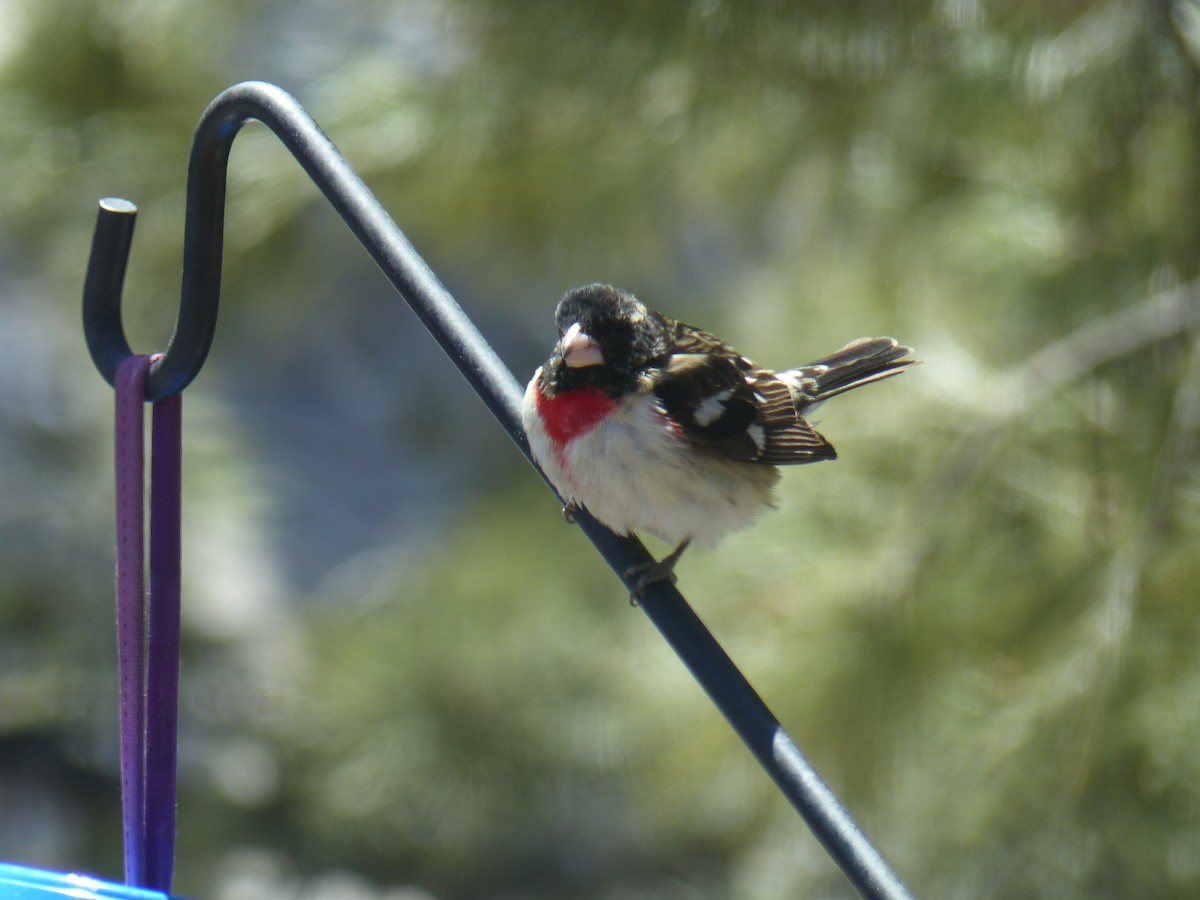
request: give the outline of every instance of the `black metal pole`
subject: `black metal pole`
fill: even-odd
[[[863,897],[884,900],[904,900],[912,895],[864,833],[674,585],[658,581],[647,588],[639,604],[792,805],[798,811],[828,853]],[[651,557],[638,540],[617,536],[581,510],[574,518],[618,576]]]
[[[278,86],[249,81],[226,90],[211,103],[198,124],[190,157],[181,300],[175,331],[162,358],[149,369],[146,400],[158,400],[183,390],[200,371],[215,334],[220,289],[227,161],[233,139],[246,121],[256,119],[268,126],[288,148],[532,464],[520,416],[522,387],[335,147],[299,103]],[[647,587],[640,605],[863,897],[900,900],[911,896],[803,754],[673,585],[660,581]],[[120,322],[120,294],[132,231],[133,206],[125,201],[103,200],[84,292],[84,328],[93,362],[111,384],[119,361],[130,353]],[[581,511],[576,521],[618,576],[653,559],[639,540],[616,535]]]

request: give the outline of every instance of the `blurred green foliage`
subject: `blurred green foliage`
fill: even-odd
[[[124,195],[141,205],[125,308],[132,345],[148,350],[165,342],[177,294],[186,157],[193,123],[219,89],[249,77],[278,81],[308,107],[523,380],[548,349],[554,300],[572,284],[611,279],[668,312],[719,332],[766,365],[798,364],[862,334],[892,333],[918,348],[924,367],[821,412],[842,461],[786,473],[777,512],[681,569],[681,588],[917,895],[936,897],[1193,897],[1200,889],[1199,481],[1200,365],[1200,6],[1190,0],[1133,2],[651,3],[564,4],[538,0],[414,0],[280,3],[12,0],[0,5],[0,413],[0,859],[120,876],[110,584],[109,391],[90,368],[78,329],[78,297],[97,197]],[[222,328],[211,361],[185,402],[185,633],[178,894],[198,897],[579,898],[851,896],[846,882],[541,486],[265,129],[248,128],[233,150]]]

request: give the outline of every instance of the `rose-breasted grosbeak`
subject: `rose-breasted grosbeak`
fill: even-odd
[[[677,547],[670,555],[640,571],[633,599],[651,582],[673,577],[673,567],[689,544],[711,545],[728,533],[746,526],[772,502],[772,489],[780,477],[777,467],[836,458],[834,447],[803,418],[826,398],[896,374],[916,364],[909,348],[888,337],[860,339],[816,362],[777,373],[759,366],[710,334],[652,311],[631,295],[609,285],[594,284],[567,292],[554,313],[560,338],[547,362],[534,373],[523,398],[523,422],[534,458],[568,504],[566,511],[581,506],[616,533],[649,532]]]

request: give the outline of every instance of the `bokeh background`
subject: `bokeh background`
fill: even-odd
[[[0,859],[121,877],[112,599],[111,393],[87,360],[77,308],[98,197],[125,196],[141,207],[124,304],[132,346],[160,350],[175,321],[188,142],[200,111],[224,86],[253,77],[280,83],[312,112],[523,382],[549,350],[554,302],[574,284],[608,279],[775,367],[807,361],[864,334],[893,334],[918,348],[924,367],[825,407],[821,424],[842,460],[788,472],[770,519],[680,566],[684,592],[915,893],[926,897],[1180,898],[1200,895],[1200,458],[1200,6],[1193,0],[893,0],[886,2],[671,0],[573,4],[541,0],[3,0],[0,24]],[[221,327],[211,358],[185,397],[185,602],[177,894],[214,899],[848,898],[852,890],[579,533],[296,166],[264,128],[249,125],[233,148]]]

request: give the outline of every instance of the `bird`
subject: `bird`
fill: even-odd
[[[558,343],[529,381],[522,402],[522,421],[533,459],[565,502],[564,513],[569,522],[580,507],[616,534],[651,533],[676,549],[658,561],[632,567],[625,575],[635,605],[654,581],[676,581],[675,566],[688,546],[711,547],[728,534],[748,526],[774,504],[773,491],[781,476],[778,467],[836,459],[835,447],[805,418],[830,397],[898,374],[918,363],[911,348],[890,337],[861,338],[814,362],[781,371],[761,367],[712,334],[650,309],[632,294],[609,284],[595,283],[569,290],[555,308]]]

